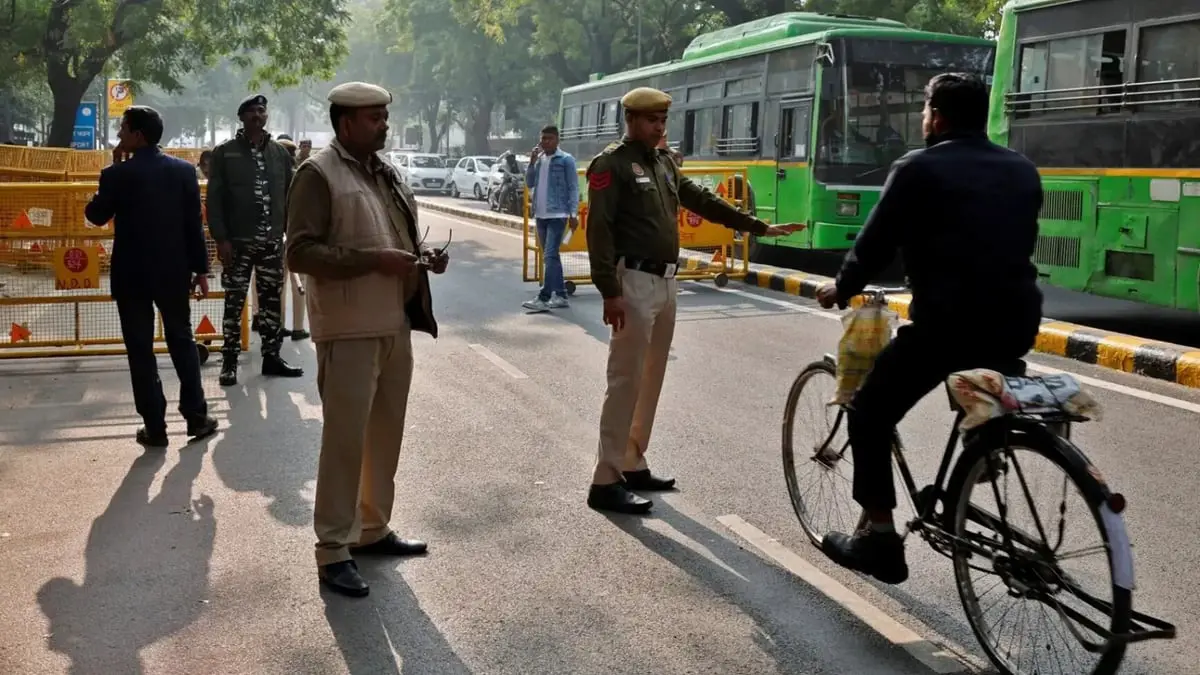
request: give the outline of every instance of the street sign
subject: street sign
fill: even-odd
[[[117,118],[122,116],[126,109],[133,105],[133,95],[130,86],[129,80],[111,79],[107,80],[107,100],[108,116],[111,118]]]
[[[73,133],[72,148],[80,150],[92,150],[96,148],[96,139],[98,124],[98,102],[84,102],[78,105]]]
[[[53,260],[55,272],[55,284],[56,290],[98,289],[100,284],[99,255],[96,247],[92,246],[84,247],[64,247],[57,249]]]

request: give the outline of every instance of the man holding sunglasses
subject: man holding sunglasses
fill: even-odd
[[[288,202],[287,261],[292,272],[307,275],[306,294],[318,362],[318,388],[322,400],[324,421],[315,497],[316,560],[321,582],[335,592],[354,597],[366,596],[369,590],[354,561],[356,555],[411,555],[425,553],[426,543],[399,537],[389,526],[394,499],[394,485],[413,370],[412,330],[437,336],[428,273],[443,274],[449,261],[445,249],[426,249],[417,235],[417,206],[413,194],[387,162],[376,154],[386,143],[391,94],[378,86],[355,82],[337,86],[329,93],[331,123],[337,138],[298,168]]]

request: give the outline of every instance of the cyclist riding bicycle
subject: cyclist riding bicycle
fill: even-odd
[[[894,429],[909,410],[953,372],[983,367],[1009,373],[1034,344],[1042,316],[1042,295],[1036,284],[1037,270],[1031,261],[1038,234],[1038,216],[1043,197],[1038,169],[1021,154],[990,142],[985,133],[989,101],[988,89],[977,76],[944,73],[933,78],[925,88],[924,131],[927,148],[912,151],[894,163],[879,200],[847,256],[836,279],[817,291],[821,306],[843,308],[900,254],[912,293],[909,321],[883,350],[849,406],[848,431],[854,464],[853,497],[865,509],[868,525],[855,534],[828,533],[821,542],[824,553],[839,565],[872,575],[884,583],[899,584],[909,577],[903,543],[891,517],[896,501],[890,456]]]

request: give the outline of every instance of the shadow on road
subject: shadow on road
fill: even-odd
[[[322,589],[326,617],[351,675],[423,675],[431,673],[442,675],[470,675],[471,671],[458,657],[446,639],[423,611],[412,590],[404,580],[394,561],[361,559],[359,563],[361,572],[371,587],[370,595],[364,599],[348,599]]]
[[[247,364],[240,375],[249,382],[223,389],[229,405],[227,426],[214,450],[213,462],[218,475],[227,486],[238,492],[258,492],[270,500],[268,510],[275,519],[287,525],[301,527],[311,523],[311,502],[303,495],[309,482],[315,479],[322,426],[320,420],[304,419],[292,396],[296,389],[308,400],[314,400],[315,376],[289,380],[260,378],[256,369]]]
[[[207,447],[196,443],[180,450],[178,463],[168,472],[157,495],[150,496],[151,485],[167,459],[164,452],[149,451],[136,459],[102,515],[94,520],[85,549],[86,571],[82,585],[61,576],[50,580],[38,591],[38,601],[49,622],[49,648],[71,658],[71,675],[139,675],[145,672],[141,660],[141,650],[188,627],[203,613],[209,592],[209,571],[216,531],[213,502],[207,495],[192,499],[193,484],[201,470]]]
[[[851,614],[814,591],[803,586],[786,573],[672,507],[661,498],[656,500],[651,518],[607,517],[619,528],[738,608],[759,625],[754,639],[763,652],[777,661],[780,673],[810,673],[815,662],[836,671],[859,675],[890,675],[921,672],[913,660],[906,669],[896,667],[911,658],[876,636],[864,633]],[[669,528],[708,549],[715,561],[662,532]]]

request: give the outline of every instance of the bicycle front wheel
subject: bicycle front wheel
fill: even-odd
[[[836,366],[826,361],[818,361],[807,366],[794,381],[787,399],[782,428],[782,454],[784,474],[792,506],[803,530],[812,543],[819,547],[825,534],[832,531],[854,532],[862,522],[862,509],[854,501],[852,495],[853,469],[844,408],[830,403],[836,395]]]
[[[953,561],[959,595],[973,631],[990,660],[1005,675],[1031,675],[1052,672],[1067,675],[1110,675],[1117,672],[1125,652],[1125,643],[1111,638],[1130,630],[1132,609],[1132,561],[1123,521],[1097,496],[1105,494],[1094,470],[1074,446],[1044,430],[1024,431],[1010,429],[1003,433],[986,434],[965,449],[949,485],[955,545]],[[1052,501],[1048,510],[1038,511],[1037,496],[1047,492]]]

